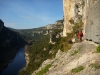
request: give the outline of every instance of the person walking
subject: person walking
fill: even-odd
[[[82,30],[78,32],[78,38],[81,43],[82,41],[83,34]]]

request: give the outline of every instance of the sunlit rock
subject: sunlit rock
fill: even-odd
[[[65,34],[72,32],[72,28],[74,25],[74,23],[80,21],[81,19],[84,24],[83,33],[84,31],[85,39],[91,40],[95,42],[100,43],[100,38],[99,40],[100,36],[100,0],[63,0],[63,4],[64,16],[64,23],[63,36],[68,36]]]

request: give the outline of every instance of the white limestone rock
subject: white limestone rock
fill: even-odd
[[[97,43],[100,43],[100,0],[63,0],[63,4],[64,16],[64,25],[63,32],[63,36],[67,36],[67,32],[68,33],[72,32],[73,29],[72,28],[74,25],[74,23],[80,21],[78,20],[82,20],[82,21],[84,24],[83,30],[85,37],[85,39],[87,39]],[[73,20],[73,23],[70,22],[70,20]]]

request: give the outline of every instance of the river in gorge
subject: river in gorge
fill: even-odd
[[[20,48],[17,53],[15,57],[12,61],[12,63],[11,61],[5,69],[4,69],[0,75],[18,75],[19,70],[23,68],[26,64],[25,57],[24,52],[25,54],[25,49],[24,48]]]

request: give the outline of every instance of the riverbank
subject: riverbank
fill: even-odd
[[[24,49],[25,48],[24,56],[26,63],[24,67],[20,69],[19,73],[17,74],[19,75],[23,75],[21,73],[25,70],[26,70],[27,67],[29,63],[29,59],[28,46],[30,45],[25,45]]]
[[[26,45],[25,48],[25,54],[26,66],[25,66],[26,68],[29,62],[29,54],[28,49],[28,45]]]

